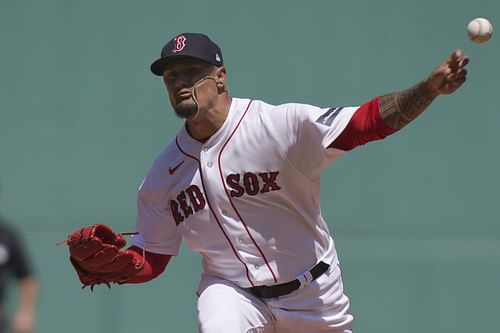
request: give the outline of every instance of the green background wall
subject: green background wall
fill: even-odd
[[[377,95],[405,88],[422,79],[455,48],[463,48],[471,57],[468,82],[454,96],[440,97],[420,119],[385,141],[370,144],[343,156],[325,172],[323,179],[323,211],[332,231],[342,263],[347,294],[351,297],[355,332],[464,332],[493,332],[498,330],[500,289],[499,148],[500,113],[498,109],[500,40],[496,35],[489,43],[479,46],[468,41],[465,30],[468,20],[482,15],[500,27],[500,1],[495,0],[259,1],[1,0],[0,5],[0,148],[1,214],[19,227],[27,242],[42,285],[37,332],[161,332],[197,332],[195,291],[200,273],[200,258],[185,247],[160,278],[145,285],[102,287],[83,291],[68,261],[67,248],[54,246],[76,228],[102,220],[120,231],[131,231],[135,221],[135,191],[159,150],[173,138],[182,123],[172,112],[160,79],[150,74],[149,66],[167,40],[180,32],[206,32],[222,47],[232,96],[262,99],[271,103],[304,102],[320,106],[357,105]]]

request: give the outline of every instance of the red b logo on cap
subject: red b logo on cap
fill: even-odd
[[[174,39],[175,47],[172,51],[174,53],[178,52],[183,50],[185,46],[185,42],[186,40],[185,36],[181,35],[179,36],[178,36]]]

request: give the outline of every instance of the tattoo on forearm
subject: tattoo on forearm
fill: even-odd
[[[406,90],[385,95],[379,98],[379,108],[381,116],[384,122],[389,126],[396,129],[399,129],[405,126],[412,121],[426,109],[437,96],[435,93],[430,90],[424,82],[421,82],[416,85]]]

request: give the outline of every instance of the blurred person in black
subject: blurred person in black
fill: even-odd
[[[15,333],[31,333],[35,331],[36,306],[38,296],[38,282],[30,265],[26,254],[26,250],[17,232],[12,226],[7,224],[0,218],[0,333],[12,332]],[[16,291],[12,293],[16,296],[16,303],[14,312],[12,316],[8,318],[6,311],[6,297],[7,288],[13,286],[11,278],[17,279]]]

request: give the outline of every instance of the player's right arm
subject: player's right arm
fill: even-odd
[[[437,96],[450,94],[456,91],[465,82],[467,72],[465,68],[469,61],[469,57],[463,54],[463,50],[455,50],[447,59],[432,71],[428,78],[408,89],[401,91],[385,95],[379,98],[379,106],[380,114],[384,122],[392,128],[399,129],[405,126],[416,118],[427,109],[427,108]]]
[[[468,56],[464,55],[462,50],[456,50],[444,62],[434,69],[426,79],[407,89],[381,96],[359,107],[342,133],[330,146],[346,151],[368,142],[382,139],[407,125],[425,111],[437,96],[450,94],[457,90],[465,81],[467,72],[465,68],[469,61]]]

